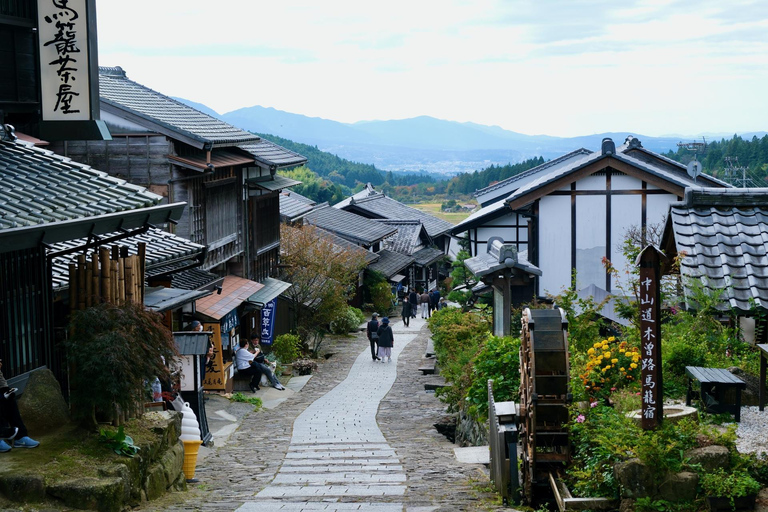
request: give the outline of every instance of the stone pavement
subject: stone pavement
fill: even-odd
[[[326,339],[318,369],[305,384],[295,377],[287,383],[288,391],[262,390],[262,398],[271,408],[252,413],[248,404],[235,404],[207,413],[216,444],[212,449],[202,449],[195,476],[198,481],[186,493],[174,493],[142,506],[140,510],[188,511],[193,510],[250,511],[357,510],[424,512],[433,511],[502,510],[498,497],[491,492],[485,465],[457,462],[453,445],[433,427],[445,414],[445,406],[423,387],[427,383],[442,383],[440,376],[423,375],[418,370],[430,334],[422,318],[415,318],[407,328],[397,319],[393,319],[395,342],[392,363],[373,363],[364,331],[352,337]],[[212,396],[210,403],[221,404],[224,399]]]

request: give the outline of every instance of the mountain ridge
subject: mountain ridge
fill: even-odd
[[[550,159],[583,147],[594,151],[599,148],[603,138],[609,137],[619,146],[629,134],[637,137],[647,149],[661,153],[671,150],[676,151],[678,143],[702,140],[702,136],[715,140],[730,138],[733,134],[708,134],[692,136],[671,136],[654,137],[632,132],[609,132],[571,137],[560,137],[545,135],[527,135],[501,128],[470,122],[447,121],[424,115],[411,118],[392,120],[371,120],[346,123],[282,111],[274,108],[255,105],[220,114],[205,105],[180,98],[175,99],[241,128],[256,133],[268,133],[318,148],[352,161],[372,164],[385,171],[405,170],[452,174],[483,169],[493,165],[504,165],[540,156]],[[744,138],[761,137],[767,132],[746,132],[735,134]]]

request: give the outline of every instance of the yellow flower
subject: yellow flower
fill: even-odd
[[[612,336],[608,338],[608,341],[611,342],[615,341],[615,337]]]
[[[595,354],[595,350],[594,348],[590,348],[589,350],[588,348],[588,353],[589,355],[593,355]]]
[[[639,366],[634,362],[630,364],[630,368],[633,369],[635,369]]]
[[[597,348],[601,346],[603,344],[600,342],[595,342],[593,345],[594,348]]]
[[[613,358],[612,360],[611,358],[611,363],[615,364],[618,363],[618,359],[617,358]]]
[[[626,371],[624,367],[620,367],[620,371],[623,372],[625,372]]]
[[[608,351],[606,351],[603,355],[603,356],[605,359],[609,359],[611,357],[611,353]]]

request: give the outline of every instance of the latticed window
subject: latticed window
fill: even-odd
[[[206,227],[206,242],[210,245],[217,246],[237,237],[238,229],[238,191],[233,180],[226,180],[222,185],[217,182],[206,183],[205,209],[206,213],[205,223]]]

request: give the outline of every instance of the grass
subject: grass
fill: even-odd
[[[441,211],[441,202],[435,203],[420,203],[408,204],[412,207],[453,224],[458,224],[466,218],[472,213],[467,211],[446,213]]]

